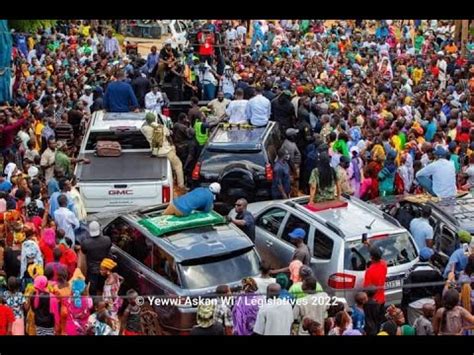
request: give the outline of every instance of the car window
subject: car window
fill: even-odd
[[[280,143],[279,134],[277,130],[275,129],[269,136],[266,142],[265,143],[265,149],[267,153],[269,162],[273,164],[276,159],[278,150],[281,144]]]
[[[283,221],[283,220],[287,213],[284,209],[278,208],[272,208],[261,215],[257,220],[257,225],[276,237],[278,234],[279,229]]]
[[[316,229],[314,236],[314,242],[313,257],[320,259],[331,259],[333,247],[334,247],[334,242],[331,238],[327,236],[322,232]]]
[[[259,259],[255,250],[253,249],[245,249],[222,255],[215,257],[210,257],[193,260],[190,262],[183,261],[179,266],[184,288],[193,289],[211,287],[238,281],[245,277],[259,275]]]
[[[441,230],[441,235],[439,239],[439,241],[437,241],[439,250],[448,255],[450,255],[455,251],[456,247],[456,237],[454,232],[447,227],[443,225],[442,229]]]
[[[114,245],[145,266],[151,269],[175,284],[179,285],[179,279],[176,269],[176,265],[173,257],[158,247],[148,238],[144,235],[139,230],[122,218],[117,218],[104,229],[104,233],[110,237]]]
[[[286,241],[290,244],[290,237],[287,235],[290,233],[296,228],[302,228],[306,233],[304,241],[307,245],[308,238],[308,234],[310,226],[307,222],[299,218],[293,214],[291,214],[288,219],[286,223],[285,227],[281,236],[281,239]]]
[[[388,267],[405,264],[410,262],[416,258],[417,254],[413,240],[412,240],[407,232],[403,233],[380,236],[369,239],[371,245],[378,247],[382,250],[382,259],[386,261]],[[345,243],[344,260],[344,267],[346,270],[365,271],[370,261],[369,248],[362,243],[361,239],[356,240]]]

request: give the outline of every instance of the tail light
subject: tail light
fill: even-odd
[[[201,164],[200,162],[197,162],[192,172],[192,180],[198,180],[200,176]]]
[[[191,334],[190,331],[180,331],[179,334],[181,336],[189,336]]]
[[[267,163],[265,166],[265,176],[267,181],[272,181],[273,179],[273,170],[271,164]]]
[[[354,275],[347,274],[343,273],[335,273],[330,276],[328,280],[328,286],[335,289],[350,289],[355,287],[356,276]]]
[[[162,188],[162,201],[163,203],[167,203],[170,202],[170,194],[171,196],[170,186],[168,185],[163,185]]]
[[[164,107],[162,110],[162,114],[165,116],[170,117],[170,109],[168,107]]]

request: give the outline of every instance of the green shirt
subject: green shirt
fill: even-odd
[[[302,289],[302,282],[298,282],[296,283],[295,283],[290,287],[289,292],[297,299],[305,297],[307,295]],[[316,288],[316,292],[323,292],[323,290],[320,284],[318,283],[317,282]]]
[[[424,41],[424,37],[421,35],[419,35],[415,37],[415,41],[414,46],[416,53],[418,53],[420,52]]]
[[[451,154],[450,157],[450,162],[451,160],[454,164],[456,173],[459,173],[461,171],[461,167],[460,162],[459,155],[455,154]]]
[[[64,171],[65,175],[65,176],[70,177],[71,173],[72,173],[71,164],[70,158],[64,153],[60,151],[57,151],[55,155],[55,163],[56,167],[60,168]]]

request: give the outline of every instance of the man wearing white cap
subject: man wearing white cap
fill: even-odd
[[[209,185],[209,187],[200,187],[193,190],[184,195],[174,199],[168,206],[163,213],[163,215],[174,215],[179,217],[190,215],[193,211],[208,212],[212,211],[216,196],[220,193],[221,187],[219,183],[215,182]]]
[[[102,260],[108,256],[112,244],[111,239],[107,236],[102,234],[100,225],[96,220],[89,223],[89,237],[82,241],[81,246],[81,252],[86,256],[87,268],[87,274],[86,281],[90,282],[89,295],[96,295],[98,291],[102,290],[104,280],[100,275],[100,264]]]
[[[92,105],[94,101],[93,98],[92,87],[88,85],[85,85],[84,88],[84,93],[79,99],[79,100],[84,102],[84,105],[87,113],[90,114],[90,108]]]

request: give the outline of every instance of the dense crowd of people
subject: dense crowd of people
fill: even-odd
[[[455,197],[459,190],[470,191],[474,186],[474,112],[471,104],[474,96],[474,38],[461,42],[455,38],[453,21],[325,21],[311,20],[253,21],[250,29],[244,21],[195,21],[188,33],[189,46],[176,46],[168,39],[159,51],[154,45],[146,57],[126,52],[112,30],[91,21],[67,21],[29,35],[13,33],[13,102],[0,103],[1,166],[0,187],[0,334],[22,335],[141,334],[135,290],[127,290],[126,303],[118,294],[123,277],[114,272],[116,263],[110,255],[111,239],[103,235],[97,222],[86,223],[87,214],[76,185],[74,166],[91,163],[76,156],[92,114],[102,109],[111,112],[148,111],[142,131],[152,149],[152,154],[169,157],[181,195],[189,188],[193,167],[213,128],[220,122],[265,126],[270,121],[276,121],[284,141],[273,167],[272,197],[276,199],[310,194],[310,204],[333,200],[345,193],[366,200],[392,195],[425,192],[442,199]],[[222,303],[199,306],[194,334],[404,335],[469,333],[465,325],[473,322],[470,287],[473,259],[462,248],[453,253],[440,283],[447,279],[446,287],[432,288],[398,307],[385,304],[383,285],[386,269],[379,250],[370,249],[373,262],[366,272],[367,290],[357,294],[351,309],[345,303],[308,305],[291,302],[269,302],[261,306],[238,302],[231,308]],[[260,297],[283,300],[320,298],[326,296],[312,273],[297,232],[295,260],[284,270],[271,270],[262,265],[262,279],[243,279],[241,299]],[[431,264],[433,232],[426,223],[430,210],[409,226],[420,250],[421,270],[442,274]],[[190,100],[190,108],[171,121],[167,108],[170,101]],[[418,317],[407,317],[408,304],[427,298]],[[459,240],[468,245],[472,237],[460,231]],[[231,291],[223,284],[215,292],[225,295]],[[462,280],[461,297],[456,289]],[[200,108],[200,99],[209,102]]]

